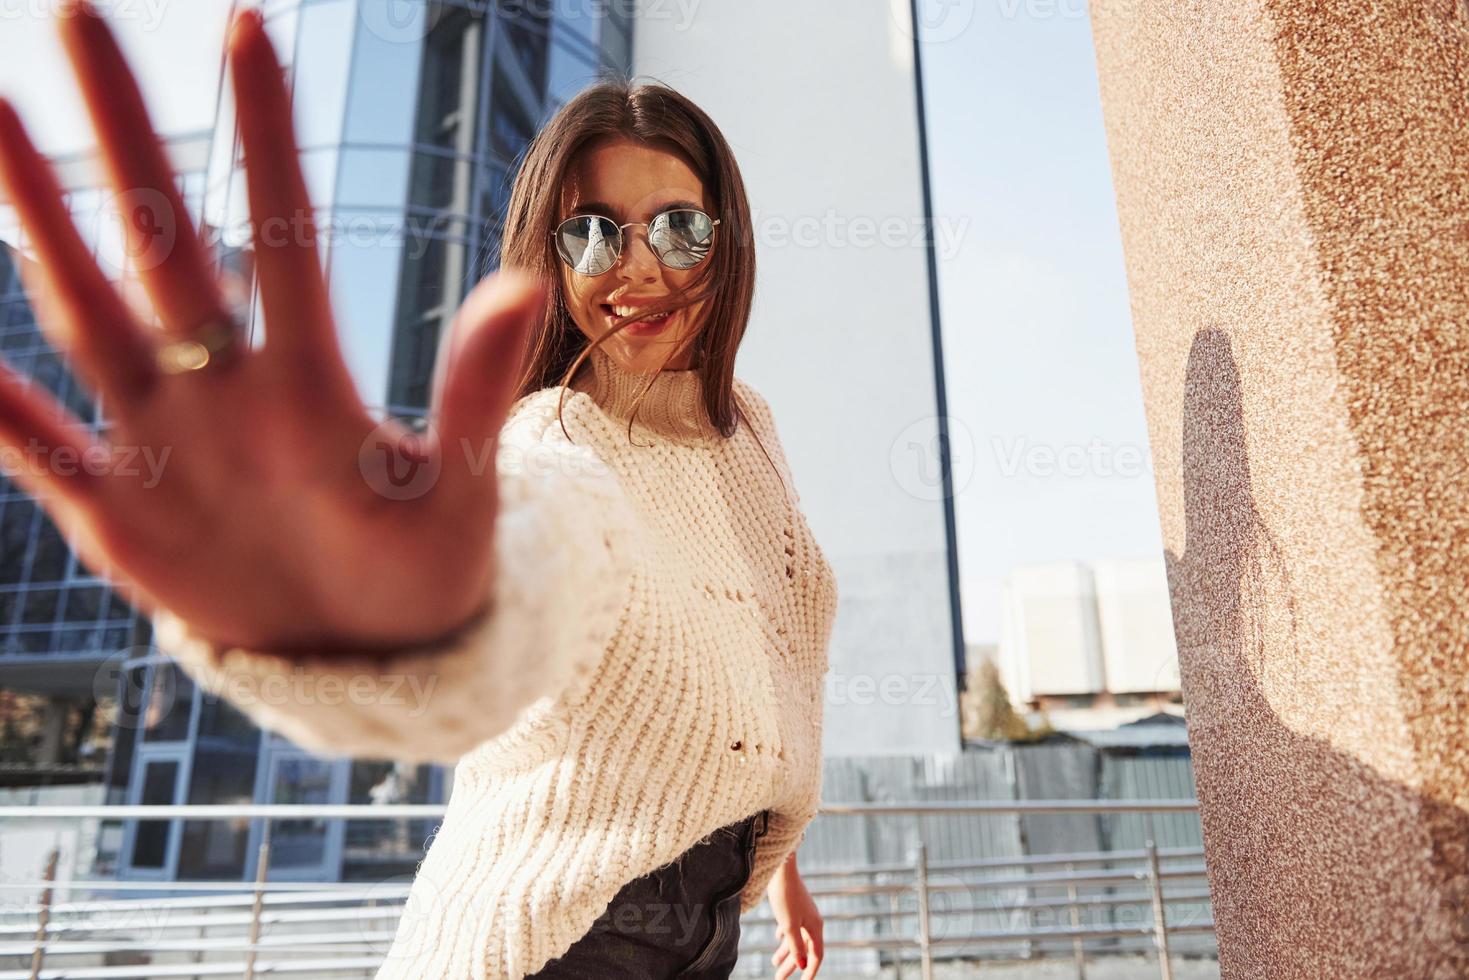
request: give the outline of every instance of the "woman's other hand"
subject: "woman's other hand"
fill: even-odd
[[[0,369],[0,449],[14,461],[7,473],[44,506],[87,566],[115,581],[125,598],[146,613],[165,606],[217,642],[278,650],[383,650],[448,634],[476,613],[490,591],[492,539],[498,503],[493,449],[515,392],[525,333],[544,300],[544,288],[523,274],[503,273],[479,283],[460,309],[439,351],[428,430],[418,436],[396,421],[377,423],[361,402],[339,347],[293,132],[289,96],[258,11],[244,11],[233,23],[227,52],[243,144],[255,258],[266,337],[257,348],[242,340],[232,356],[193,372],[163,373],[153,355],[159,343],[186,336],[229,310],[206,245],[193,228],[131,72],[103,19],[81,2],[62,4],[58,26],[99,139],[102,159],[128,229],[129,250],[154,316],[142,317],[102,273],[72,222],[51,169],[33,146],[12,106],[0,99],[0,180],[18,212],[41,270],[35,291],[41,329],[105,409],[110,426],[100,439],[37,386],[25,387],[13,371]],[[159,461],[157,469],[137,466],[141,457]]]
[[[811,980],[817,975],[824,953],[823,919],[797,870],[793,851],[772,879],[767,892],[777,924],[777,938],[781,944],[772,956],[772,965],[776,967],[776,980],[786,980],[798,969],[802,970],[801,980]]]

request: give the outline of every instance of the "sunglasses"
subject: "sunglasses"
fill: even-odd
[[[577,273],[589,276],[602,275],[613,267],[621,256],[625,243],[623,229],[635,225],[646,225],[649,248],[663,265],[676,270],[686,270],[695,267],[707,257],[712,246],[714,227],[721,222],[698,209],[671,209],[655,216],[651,222],[630,222],[619,225],[608,217],[592,214],[577,215],[564,220],[552,233],[558,253],[565,263]]]

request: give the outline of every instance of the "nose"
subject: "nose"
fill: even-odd
[[[616,267],[618,277],[631,282],[654,282],[660,277],[659,264],[647,241],[647,228],[640,226],[634,226],[624,229],[623,248]]]

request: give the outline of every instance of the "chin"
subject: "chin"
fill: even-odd
[[[645,373],[657,370],[671,369],[671,365],[665,365],[665,361],[671,360],[672,346],[666,342],[647,342],[639,343],[635,342],[627,345],[622,354],[622,359],[640,373]]]

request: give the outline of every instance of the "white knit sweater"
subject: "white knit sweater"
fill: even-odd
[[[540,968],[586,933],[624,883],[668,863],[713,830],[767,807],[772,816],[740,900],[741,912],[756,906],[778,866],[798,844],[820,804],[824,674],[838,594],[832,571],[805,522],[768,405],[738,377],[733,388],[770,460],[744,424],[726,440],[709,423],[696,370],[660,372],[641,404],[629,443],[626,419],[648,376],[628,373],[597,349],[565,394],[565,436],[556,415],[559,386],[518,400],[503,429],[496,462],[501,491],[493,598],[486,613],[450,640],[405,650],[391,659],[281,659],[261,651],[216,648],[166,609],[154,615],[155,641],[207,690],[227,696],[257,723],[321,754],[456,763],[447,811],[420,866],[379,978],[519,978]]]

